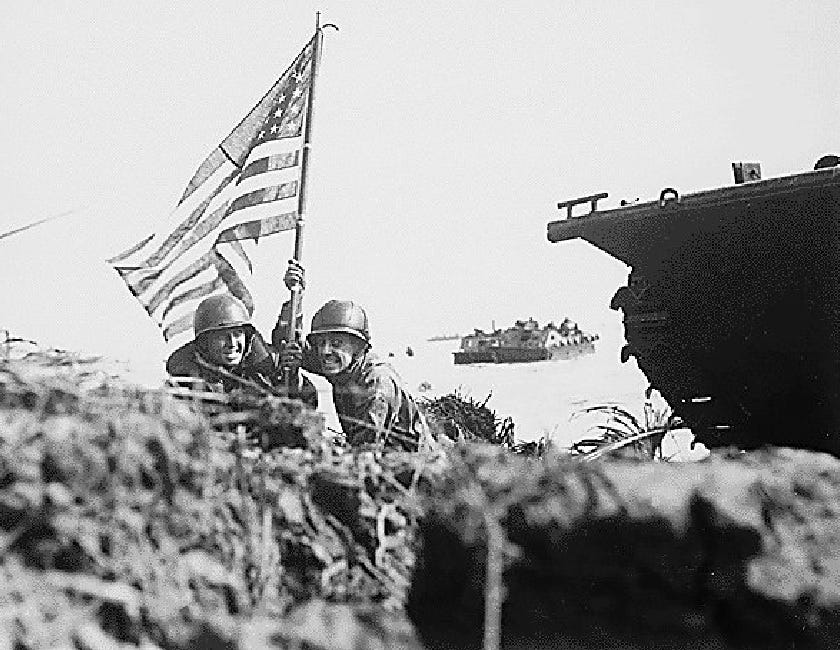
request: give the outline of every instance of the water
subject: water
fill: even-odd
[[[618,404],[641,418],[648,382],[633,361],[621,365],[619,358],[622,341],[601,339],[596,344],[596,353],[568,360],[507,364],[454,365],[452,352],[458,349],[459,341],[424,342],[413,346],[414,356],[406,356],[404,347],[389,359],[414,393],[432,398],[457,390],[478,400],[491,396],[487,404],[500,417],[510,416],[514,420],[517,439],[523,441],[535,440],[548,435],[555,442],[564,446],[580,438],[585,431],[587,418],[571,418],[586,407],[607,404]],[[430,384],[432,389],[422,392],[418,391],[423,382]]]
[[[517,441],[532,441],[547,435],[556,446],[565,447],[587,436],[587,430],[599,422],[604,422],[603,416],[580,414],[587,407],[611,404],[620,405],[643,423],[645,398],[648,381],[632,359],[623,365],[620,361],[620,349],[624,342],[621,336],[602,338],[596,343],[596,352],[576,359],[515,364],[454,365],[452,353],[459,348],[459,341],[425,342],[411,346],[415,356],[407,356],[403,347],[388,359],[401,375],[410,389],[417,395],[433,398],[457,390],[478,400],[491,396],[487,404],[499,417],[513,417]],[[663,454],[675,461],[697,461],[709,453],[701,444],[691,450],[692,434],[687,429],[668,434],[663,442]],[[651,400],[656,409],[668,408],[664,401],[655,391]],[[432,389],[424,391],[419,390],[423,382],[430,384]]]

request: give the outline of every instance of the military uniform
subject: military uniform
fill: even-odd
[[[392,366],[368,350],[343,373],[327,378],[333,388],[333,403],[347,441],[354,446],[369,443],[380,443],[390,447],[416,451],[428,435],[426,422],[413,397],[407,392],[401,379]],[[307,365],[313,365],[318,362],[307,360]],[[312,368],[312,372],[317,372],[317,368]]]
[[[324,376],[331,384],[335,409],[347,441],[354,446],[372,443],[405,450],[416,450],[431,441],[425,420],[415,401],[392,366],[379,358],[370,350],[370,336],[367,315],[361,307],[350,301],[330,300],[314,315],[308,340],[311,345],[304,349],[303,366],[306,370]],[[313,350],[313,342],[333,333],[349,334],[362,344],[347,367],[335,374],[321,366],[322,357]]]
[[[274,394],[285,394],[286,388],[281,369],[278,365],[278,354],[268,346],[250,322],[250,316],[245,305],[236,297],[226,294],[218,294],[204,299],[195,310],[193,326],[196,338],[172,353],[166,363],[167,373],[173,377],[188,377],[202,380],[209,390],[224,392],[240,389],[257,394],[267,391]],[[244,336],[244,348],[237,363],[223,366],[211,361],[215,354],[207,347],[210,343],[207,338],[213,332],[230,331],[242,332],[237,336]],[[312,383],[304,377],[300,377],[302,383],[287,396],[302,401],[313,409],[317,406],[317,391]]]
[[[166,364],[166,372],[173,377],[186,377],[202,379],[210,391],[227,392],[237,389],[258,392],[253,385],[273,393],[285,392],[285,383],[277,363],[276,354],[257,331],[250,327],[243,361],[231,368],[222,368],[208,361],[202,356],[198,342],[194,340],[184,345],[171,354]],[[300,388],[288,396],[294,399],[299,399],[312,408],[316,408],[318,399],[316,388],[308,378],[301,377],[302,383]]]

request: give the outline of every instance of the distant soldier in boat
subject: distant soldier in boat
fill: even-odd
[[[195,338],[172,353],[166,363],[166,372],[174,378],[187,377],[201,380],[210,391],[227,392],[238,389],[256,393],[264,391],[273,394],[284,394],[293,399],[299,399],[313,409],[317,407],[317,391],[311,381],[301,375],[297,375],[297,385],[287,390],[277,350],[267,344],[251,322],[247,307],[233,295],[221,294],[205,298],[197,307],[193,318]],[[290,316],[281,309],[280,323]]]
[[[399,449],[416,450],[430,441],[427,424],[414,399],[393,367],[372,352],[368,319],[363,308],[351,301],[343,300],[330,300],[315,313],[305,345],[279,343],[278,338],[282,330],[276,327],[271,338],[281,347],[281,365],[302,368],[326,378],[333,388],[333,402],[347,442],[351,445],[378,444]],[[284,281],[289,288],[297,286],[303,287],[304,271],[301,265],[291,259]]]

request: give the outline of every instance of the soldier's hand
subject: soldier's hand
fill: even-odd
[[[298,368],[302,365],[303,355],[303,350],[299,343],[295,342],[286,343],[284,342],[281,346],[279,352],[279,363],[282,368]]]
[[[283,278],[285,286],[291,291],[292,291],[299,286],[301,290],[305,288],[305,273],[304,269],[300,263],[293,259],[289,259],[289,265]]]

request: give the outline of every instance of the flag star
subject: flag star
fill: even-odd
[[[303,92],[302,88],[297,87],[293,92],[293,97],[296,99],[300,97]]]
[[[279,132],[280,131],[280,127],[278,123],[275,123],[271,128],[271,133],[275,134]]]
[[[264,138],[266,133],[265,129],[261,129],[258,135],[258,136],[260,139]]]

